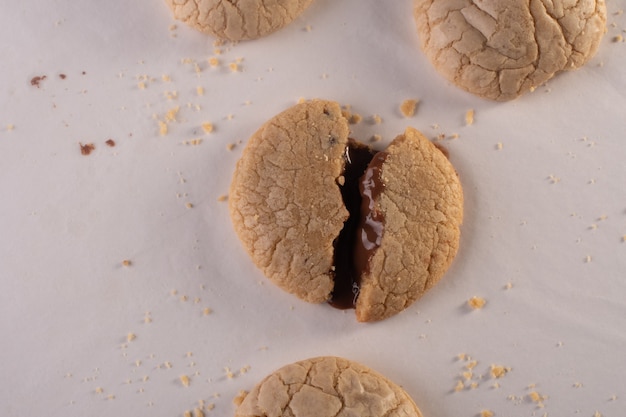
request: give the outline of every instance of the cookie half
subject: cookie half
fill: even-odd
[[[376,321],[395,315],[409,306],[437,282],[449,267],[458,250],[463,212],[462,188],[455,170],[444,154],[418,131],[411,128],[394,140],[384,152],[377,152],[349,137],[349,127],[339,105],[333,101],[315,100],[297,105],[270,119],[251,137],[235,170],[229,193],[229,207],[235,230],[252,259],[268,278],[283,289],[306,301],[316,303],[328,302],[339,308],[355,308],[358,321]]]
[[[417,130],[408,127],[405,133],[396,137],[384,151],[377,153],[362,179],[362,187],[373,182],[367,175],[378,176],[379,184],[373,184],[371,190],[363,195],[363,203],[371,207],[361,211],[361,222],[365,222],[365,228],[359,231],[358,244],[367,248],[365,264],[360,279],[360,291],[356,300],[356,312],[358,321],[373,321],[392,316],[405,309],[436,284],[447,270],[458,251],[460,238],[460,228],[463,218],[463,194],[458,175],[444,153]],[[377,216],[368,213],[379,213],[381,232],[373,234],[366,226],[377,222],[371,218]]]
[[[177,19],[200,31],[219,38],[233,41],[250,40],[262,37],[274,32],[287,25],[303,12],[313,0],[231,0],[227,1],[217,0],[165,0]]]
[[[438,71],[453,84],[479,96],[500,101],[509,100],[534,89],[547,81],[560,71],[576,69],[585,64],[595,53],[606,30],[606,6],[604,0],[569,1],[563,0],[414,0],[414,15],[422,49]]]
[[[347,416],[374,417],[422,417],[421,412],[408,394],[399,386],[382,375],[361,364],[338,357],[319,357],[301,361],[282,367],[265,378],[248,393],[236,409],[235,417],[342,417]]]

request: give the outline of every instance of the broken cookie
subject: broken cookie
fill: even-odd
[[[229,207],[235,229],[249,255],[266,276],[281,288],[308,302],[317,303],[327,302],[338,308],[355,308],[358,321],[377,321],[394,315],[405,309],[435,284],[447,270],[458,250],[463,210],[463,196],[460,182],[454,168],[442,151],[415,129],[409,128],[392,142],[384,152],[377,152],[349,137],[348,120],[343,116],[339,104],[329,101],[315,100],[296,105],[266,122],[250,139],[237,165],[230,188]]]
[[[452,83],[478,96],[500,101],[510,100],[539,86],[561,71],[579,68],[594,55],[606,30],[606,8],[604,0],[453,0],[414,0],[414,14],[422,49],[437,70]]]
[[[308,7],[312,0],[231,0],[227,1],[217,0],[166,0],[173,13],[175,18],[200,31],[219,38],[232,41],[249,40],[258,38],[274,32],[288,24],[298,16]]]
[[[247,394],[237,408],[235,417],[343,417],[349,416],[372,417],[422,417],[421,412],[408,394],[399,386],[382,375],[358,363],[337,357],[319,357],[301,361],[282,367],[265,378]]]

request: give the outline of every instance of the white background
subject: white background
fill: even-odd
[[[455,88],[436,73],[419,49],[410,1],[318,0],[287,28],[257,41],[214,46],[214,40],[174,21],[167,6],[158,0],[108,1],[31,0],[6,2],[0,15],[0,367],[0,413],[4,416],[180,416],[204,403],[206,415],[233,416],[232,398],[283,364],[318,355],[337,355],[361,362],[404,386],[426,416],[474,417],[487,408],[499,416],[621,416],[626,408],[626,85],[626,43],[612,40],[626,30],[625,0],[608,0],[608,30],[597,55],[581,70],[561,74],[531,94],[508,103],[487,102]],[[354,136],[364,141],[379,133],[383,146],[410,125],[446,145],[465,189],[465,217],[459,254],[441,283],[402,314],[377,324],[357,324],[353,313],[307,304],[273,286],[251,263],[235,236],[224,200],[235,164],[249,136],[269,118],[305,97],[336,100],[364,118],[352,127]],[[408,97],[421,100],[415,117],[404,118],[397,107]],[[488,371],[493,364],[511,368],[505,376],[495,381]],[[466,301],[476,295],[488,301],[482,310],[470,310]],[[176,117],[161,136],[159,122],[178,106]],[[90,155],[81,155],[79,143],[96,146]],[[475,124],[466,126],[465,113],[475,110]],[[200,125],[213,122],[215,131],[207,135]],[[38,87],[30,84],[33,77],[46,75]],[[191,379],[187,388],[179,380],[183,374]],[[220,59],[217,68],[208,64],[211,57]],[[461,379],[466,389],[453,390]],[[544,399],[532,402],[533,391]],[[384,121],[372,123],[375,113]]]

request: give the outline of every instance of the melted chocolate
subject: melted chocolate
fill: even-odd
[[[384,186],[381,176],[382,172],[382,166],[385,161],[388,154],[384,152],[379,152],[374,157],[368,166],[359,183],[359,187],[362,200],[360,214],[360,222],[357,231],[356,245],[354,249],[354,260],[355,268],[359,277],[370,272],[369,268],[371,259],[375,252],[380,246],[384,228],[384,217],[382,213],[376,209],[375,204],[383,190]]]
[[[357,238],[362,201],[359,189],[360,178],[366,170],[375,153],[369,148],[350,139],[344,154],[345,163],[344,174],[344,183],[340,187],[344,204],[349,213],[349,218],[344,222],[344,226],[334,243],[334,256],[335,278],[334,289],[329,303],[334,307],[342,309],[353,308],[358,294],[360,276],[353,259],[354,248],[357,244]]]

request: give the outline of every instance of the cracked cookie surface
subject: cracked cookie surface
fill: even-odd
[[[575,69],[585,64],[595,53],[606,30],[606,6],[604,0],[414,0],[414,13],[422,49],[438,71],[446,78],[458,86],[478,96],[500,101],[513,99],[539,86],[561,71]]]
[[[200,31],[222,39],[234,41],[255,39],[272,33],[290,23],[308,7],[312,0],[166,0],[176,19],[180,20]]]
[[[369,417],[423,417],[415,403],[402,388],[382,375],[358,363],[343,358],[327,356],[309,359],[284,366],[265,378],[248,393],[236,410],[235,417],[346,417],[350,416]]]

